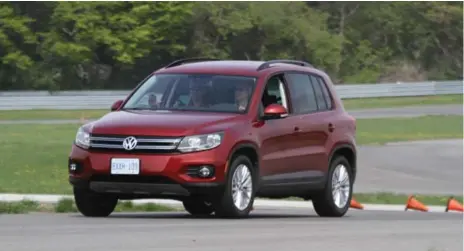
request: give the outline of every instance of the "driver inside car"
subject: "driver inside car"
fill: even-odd
[[[238,83],[235,89],[235,97],[237,109],[240,111],[245,111],[247,108],[248,102],[252,91],[251,89],[251,85],[250,85],[246,83]]]
[[[208,107],[209,105],[207,101],[207,97],[210,89],[210,82],[196,81],[192,79],[192,80],[189,81],[189,100],[187,104],[183,104],[179,99],[173,106],[174,107],[193,107],[197,108],[204,107]]]
[[[156,95],[154,93],[150,93],[152,94],[149,94],[148,99],[148,104],[151,109],[157,109],[159,107],[159,103],[158,103]]]

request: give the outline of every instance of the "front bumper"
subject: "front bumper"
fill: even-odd
[[[143,197],[172,198],[181,196],[188,196],[194,194],[209,194],[221,191],[225,177],[226,164],[227,157],[218,149],[193,153],[173,154],[142,154],[120,153],[89,151],[73,145],[68,161],[69,182],[75,187],[82,187],[89,188],[97,192],[118,194],[122,197],[134,198],[137,197]],[[136,158],[140,160],[140,173],[136,175],[117,175],[111,174],[111,158]],[[214,168],[213,177],[202,178],[197,175],[196,171],[200,167],[206,165]]]

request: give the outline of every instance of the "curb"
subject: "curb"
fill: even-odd
[[[38,194],[14,194],[0,193],[0,202],[18,202],[24,200],[30,200],[42,203],[56,203],[62,199],[73,199],[73,196],[69,195],[60,195]],[[312,202],[302,201],[281,200],[261,199],[256,199],[253,205],[257,208],[282,208],[305,209],[309,209],[313,210]],[[377,204],[363,204],[364,208],[363,210],[352,209],[350,210],[363,211],[405,211],[405,205]],[[182,206],[181,201],[158,199],[140,199],[131,201],[135,204],[143,204],[152,203],[170,206]],[[428,212],[457,213],[453,211],[445,212],[447,206],[428,206]]]

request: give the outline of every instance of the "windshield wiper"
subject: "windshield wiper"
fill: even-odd
[[[154,109],[139,107],[134,107],[132,108],[125,108],[120,110],[154,110]]]

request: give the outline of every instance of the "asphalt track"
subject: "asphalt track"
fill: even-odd
[[[358,170],[359,170],[354,191],[357,192],[394,192],[412,194],[422,194],[463,195],[463,139],[446,140],[420,141],[391,143],[381,146],[358,146]]]
[[[211,218],[193,218],[183,212],[177,213],[155,213],[115,214],[105,219],[85,218],[77,214],[40,214],[18,215],[0,215],[0,236],[1,250],[10,251],[45,251],[82,250],[115,251],[119,250],[136,251],[152,251],[156,250],[187,251],[248,250],[277,251],[287,250],[296,251],[320,250],[369,251],[445,251],[462,251],[463,221],[461,213],[439,213],[368,211],[350,210],[344,218],[331,219],[318,217],[315,212],[298,209],[285,210],[255,209],[248,219],[230,220]]]
[[[400,117],[413,117],[429,115],[463,115],[463,105],[437,105],[431,106],[427,105],[421,105],[419,106],[413,106],[390,108],[367,109],[359,110],[349,110],[348,112],[353,116],[358,119],[367,118],[377,118]],[[59,124],[80,123],[80,120],[76,119],[51,119],[29,120],[2,120],[0,117],[0,124]],[[64,109],[63,112],[67,112]]]

